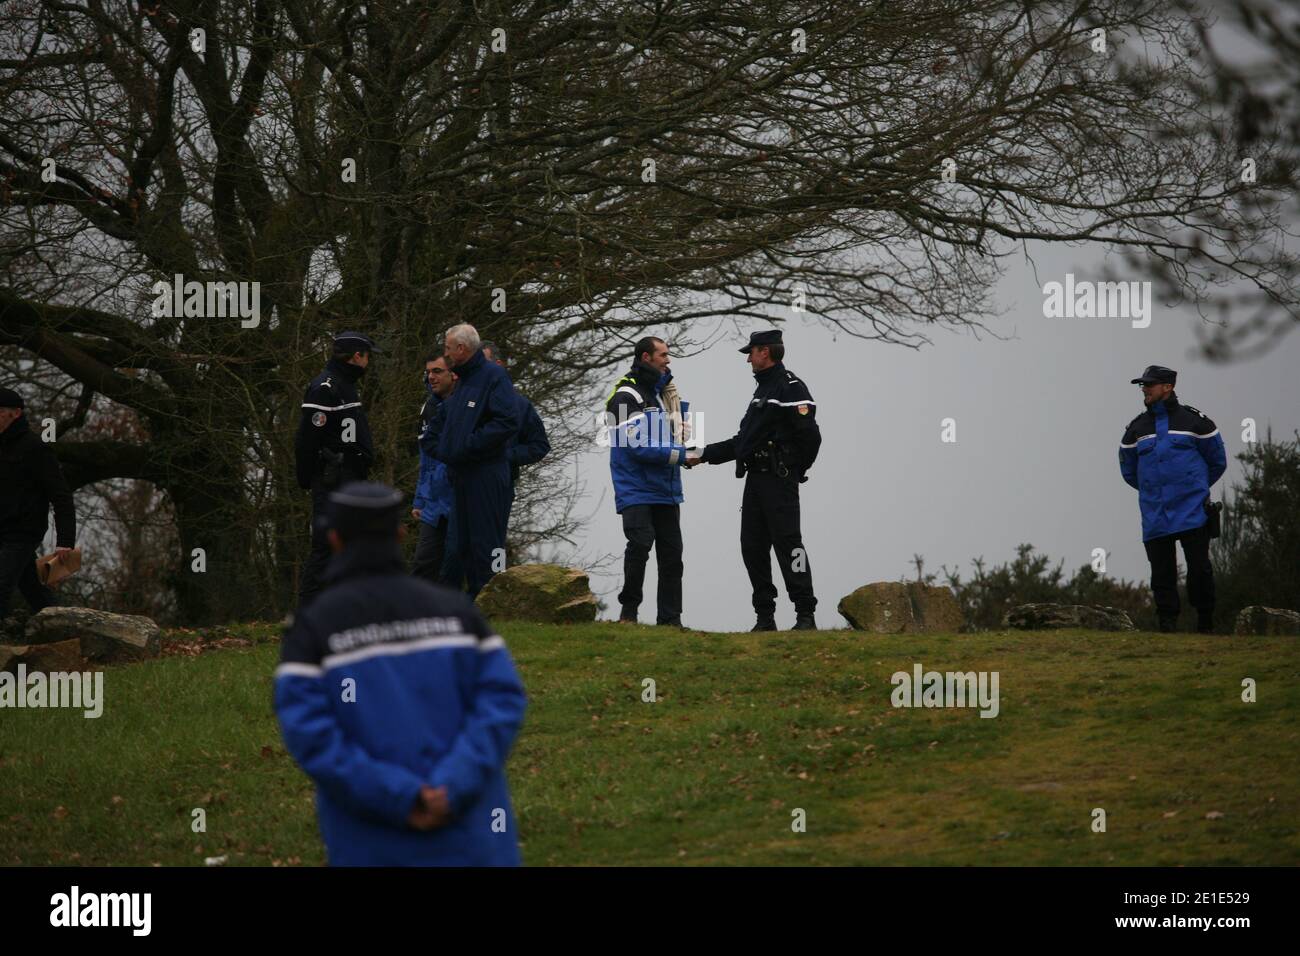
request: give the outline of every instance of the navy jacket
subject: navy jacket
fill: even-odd
[[[1204,508],[1210,488],[1226,472],[1226,454],[1223,440],[1214,423],[1197,409],[1180,403],[1172,391],[1168,397],[1149,406],[1128,425],[1122,438],[1119,451],[1120,470],[1125,482],[1138,490],[1144,541],[1197,528],[1209,520]]]
[[[295,442],[296,476],[301,488],[310,488],[314,477],[321,468],[320,451],[324,449],[344,456],[341,480],[365,480],[374,459],[374,448],[367,417],[356,384],[365,371],[360,367],[331,357],[323,370],[308,386],[304,395]],[[352,441],[344,441],[350,434]]]
[[[316,784],[320,831],[332,865],[518,865],[517,832],[503,768],[520,727],[526,705],[523,687],[504,643],[466,596],[406,574],[396,541],[360,541],[335,556],[326,574],[326,590],[299,612],[283,639],[281,662],[275,673],[274,704],[288,751]],[[428,832],[412,830],[405,824],[422,785],[447,787],[454,818],[449,824]]]
[[[506,454],[510,466],[512,483],[516,482],[522,467],[534,464],[542,460],[550,452],[551,448],[543,422],[532,404],[523,394],[515,391],[516,405],[520,424],[518,432],[507,445]]]
[[[615,495],[616,511],[621,514],[626,508],[634,505],[679,504],[684,500],[680,471],[687,451],[683,445],[674,442],[669,418],[662,406],[661,391],[672,375],[662,374],[637,358],[628,374],[617,382],[606,404],[606,415],[610,448],[610,466]]]
[[[479,465],[505,461],[507,446],[519,431],[519,409],[514,388],[505,370],[486,360],[480,348],[469,360],[453,369],[458,379],[455,390],[443,403],[440,415],[436,417],[430,434],[436,457],[448,465],[454,477]]]
[[[806,385],[778,361],[773,366],[754,374],[756,388],[735,437],[708,445],[701,451],[701,461],[711,464],[735,461],[737,477],[743,476],[749,458],[772,442],[792,478],[801,479],[814,462],[820,449],[821,435],[816,419],[816,405]]]

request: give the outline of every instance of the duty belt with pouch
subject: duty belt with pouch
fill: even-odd
[[[1221,534],[1221,514],[1223,507],[1223,502],[1217,502],[1211,501],[1208,496],[1204,504],[1204,508],[1208,516],[1207,521],[1208,533],[1210,538],[1218,538]]]
[[[738,472],[743,474],[742,468],[760,474],[773,473],[782,478],[787,478],[791,474],[780,448],[770,440],[748,457],[742,465],[738,465]]]

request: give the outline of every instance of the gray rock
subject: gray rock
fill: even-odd
[[[1292,610],[1266,607],[1257,605],[1244,608],[1239,612],[1235,624],[1234,634],[1245,636],[1284,635],[1300,635],[1300,613]]]
[[[52,607],[43,610],[32,617],[27,626],[27,642],[32,645],[75,639],[80,642],[82,656],[91,661],[102,662],[134,661],[159,656],[161,632],[157,624],[148,617],[116,614],[88,608]]]
[[[594,621],[598,610],[597,599],[590,589],[588,574],[579,569],[539,563],[514,566],[493,576],[478,595],[477,602],[484,614],[494,620],[516,620],[546,623],[577,623]]]
[[[945,632],[954,633],[960,630],[963,622],[960,608],[951,590],[946,587],[898,582],[877,582],[861,586],[838,603],[838,611],[854,629],[884,634]]]
[[[1070,628],[1112,631],[1131,631],[1136,629],[1126,612],[1120,609],[1102,606],[1067,605],[1054,603],[1037,603],[1017,606],[1007,611],[1002,622],[1003,627],[1028,630],[1065,629]]]

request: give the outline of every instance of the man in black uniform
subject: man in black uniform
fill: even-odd
[[[758,385],[735,438],[707,445],[700,453],[688,453],[686,467],[702,463],[719,464],[735,460],[737,477],[746,477],[742,501],[741,550],[753,591],[753,604],[757,617],[754,631],[774,631],[776,590],[772,582],[770,552],[775,548],[787,591],[796,609],[796,630],[815,630],[815,599],[809,562],[801,540],[798,486],[815,460],[821,443],[815,404],[805,384],[783,366],[784,347],[780,330],[751,333],[749,344],[739,351],[746,353]]]
[[[62,554],[75,548],[76,526],[73,497],[68,488],[53,448],[30,430],[24,411],[24,400],[18,393],[6,388],[0,388],[0,621],[6,616],[13,590],[16,586],[35,612],[53,604],[53,594],[38,579],[34,557],[46,533],[51,504],[54,510],[57,539],[56,552]]]
[[[297,481],[301,488],[310,489],[312,497],[311,551],[300,577],[299,604],[304,605],[321,589],[320,579],[331,554],[324,524],[329,509],[328,495],[347,481],[365,481],[374,458],[373,443],[367,417],[356,386],[367,368],[371,354],[379,351],[369,337],[356,332],[343,332],[333,338],[332,355],[321,374],[311,381],[305,393],[295,443]]]

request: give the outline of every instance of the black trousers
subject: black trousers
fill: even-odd
[[[442,516],[435,525],[420,520],[419,527],[419,535],[413,561],[412,574],[425,579],[434,584],[443,584],[442,570],[446,553],[446,543],[448,527],[448,517]]]
[[[809,560],[802,542],[800,524],[799,482],[791,478],[782,478],[773,473],[748,472],[743,493],[740,541],[742,556],[751,582],[753,608],[759,616],[769,616],[775,612],[777,590],[773,583],[771,571],[771,552],[775,550],[786,589],[797,613],[812,614],[816,606]]]
[[[1151,584],[1158,615],[1162,620],[1175,620],[1181,610],[1177,584],[1176,542],[1181,542],[1187,567],[1187,587],[1189,603],[1203,615],[1211,614],[1215,605],[1215,589],[1212,568],[1209,557],[1209,523],[1196,529],[1156,538],[1144,542],[1151,569]]]
[[[8,614],[13,591],[16,587],[35,613],[55,603],[52,591],[40,583],[35,567],[35,560],[40,541],[24,533],[0,532],[0,620]]]
[[[316,480],[311,489],[312,506],[311,519],[311,542],[309,555],[300,573],[299,597],[299,606],[305,606],[322,588],[321,579],[332,554],[329,546],[325,524],[328,511],[328,497],[333,489]]]
[[[633,617],[642,602],[644,578],[651,547],[655,549],[658,574],[656,623],[662,625],[680,625],[682,609],[683,543],[680,526],[680,507],[675,504],[628,505],[622,513],[623,529],[627,542],[624,559],[624,586],[618,597],[623,613]]]

